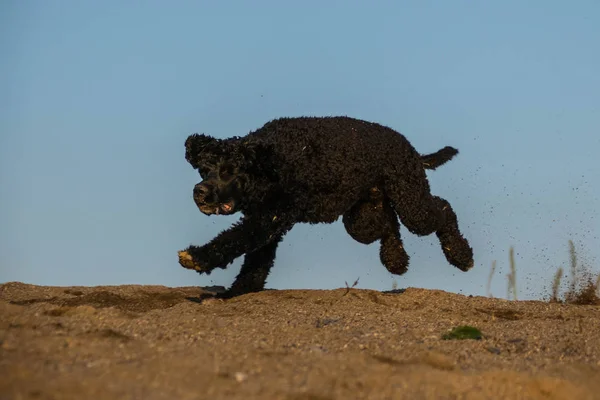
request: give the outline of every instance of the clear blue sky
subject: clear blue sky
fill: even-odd
[[[378,261],[378,245],[367,246],[354,242],[340,224],[295,227],[282,244],[267,285],[274,288],[336,288],[360,278],[360,288],[390,289],[395,279],[399,287],[415,286],[483,295],[492,260],[499,260],[492,291],[497,296],[505,296],[509,246],[516,246],[520,297],[533,298],[543,295],[557,267],[568,263],[568,240],[573,238],[583,260],[596,270],[600,262],[600,167],[600,3],[596,1],[374,1],[145,1],[8,1],[0,4],[0,280],[50,285],[159,284],[171,286],[230,284],[239,270],[240,260],[226,270],[203,277],[178,266],[177,251],[192,243],[203,244],[239,217],[205,217],[196,208],[190,195],[199,175],[185,162],[183,143],[188,134],[201,131],[219,137],[243,135],[276,117],[307,115],[347,115],[378,122],[403,132],[424,154],[450,144],[460,149],[460,156],[429,175],[433,191],[451,202],[476,253],[476,268],[465,274],[447,264],[434,235],[420,239],[401,229],[412,263],[406,276],[393,277]]]

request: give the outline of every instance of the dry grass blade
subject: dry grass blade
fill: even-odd
[[[347,295],[350,291],[350,290],[354,288],[358,285],[360,277],[359,279],[358,277],[350,287],[347,282],[348,281],[345,281],[346,289],[345,293],[342,296],[342,297]]]
[[[496,269],[496,262],[495,260],[492,262],[492,266],[489,275],[487,283],[487,287],[486,289],[488,298],[489,297],[493,297],[491,293],[491,285],[492,279]]]
[[[558,295],[562,276],[563,272],[563,268],[559,266],[559,268],[555,274],[553,281],[552,288],[552,293],[551,302],[559,302],[559,298]]]
[[[345,281],[346,290],[343,295],[338,298],[330,303],[328,307],[324,309],[321,318],[318,318],[316,322],[316,327],[321,328],[330,324],[338,321],[338,319],[332,318],[327,318],[326,316],[333,305],[341,300],[341,298],[345,296],[354,288],[358,285],[360,277],[359,276],[350,287],[347,281]]]
[[[577,257],[575,247],[573,241],[569,239],[569,249],[571,270],[571,282],[569,290],[567,296],[567,302],[573,302],[576,296],[577,286]]]
[[[514,300],[517,300],[516,276],[516,265],[514,257],[514,248],[511,246],[509,250],[509,255],[510,267],[511,271],[508,275],[508,289],[507,298],[510,298],[510,293],[512,292]]]

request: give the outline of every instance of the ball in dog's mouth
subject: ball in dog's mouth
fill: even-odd
[[[210,214],[221,215],[228,215],[233,213],[234,211],[234,203],[235,202],[231,201],[230,202],[219,204],[216,206],[206,207],[208,206],[201,207],[200,210],[204,213],[210,215]]]
[[[210,215],[227,215],[232,214],[235,210],[235,203],[233,200],[228,202],[215,205],[209,205],[205,204],[198,207],[203,214]]]
[[[233,203],[231,202],[227,202],[229,203],[222,204],[220,207],[221,210],[226,213],[231,213],[233,210]]]

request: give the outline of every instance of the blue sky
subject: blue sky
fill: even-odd
[[[0,280],[52,285],[159,284],[171,286],[231,285],[241,262],[205,277],[179,267],[176,252],[192,243],[203,244],[239,217],[202,216],[192,202],[192,188],[199,178],[184,159],[183,142],[189,133],[202,132],[221,137],[245,134],[277,116],[346,115],[382,123],[404,133],[423,154],[450,145],[459,148],[461,155],[429,175],[433,192],[451,201],[462,229],[474,248],[477,267],[464,274],[446,263],[435,236],[417,237],[401,229],[412,262],[408,274],[393,277],[378,261],[378,245],[366,246],[352,241],[340,224],[311,226],[297,225],[282,243],[267,286],[275,288],[337,288],[360,277],[360,288],[423,287],[472,294],[484,294],[491,262],[499,261],[492,287],[494,296],[505,296],[509,246],[515,246],[520,298],[537,298],[546,293],[555,269],[568,263],[568,240],[573,239],[584,263],[599,269],[600,149],[600,4],[596,1],[421,1],[252,1],[150,1],[4,1],[0,6],[0,204]]]

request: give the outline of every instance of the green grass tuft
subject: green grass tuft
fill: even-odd
[[[483,336],[480,330],[474,327],[465,325],[466,326],[459,326],[454,328],[450,332],[443,335],[442,338],[444,340],[464,340],[466,339],[481,340]]]

